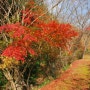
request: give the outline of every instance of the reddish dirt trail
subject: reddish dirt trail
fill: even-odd
[[[61,77],[53,81],[49,84],[40,89],[41,90],[90,90],[90,60],[84,59],[80,59],[82,60],[77,60],[70,65],[69,69],[64,72],[61,76]]]

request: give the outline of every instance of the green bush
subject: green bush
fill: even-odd
[[[0,73],[0,87],[3,87],[7,82],[7,81],[2,72],[1,70]]]

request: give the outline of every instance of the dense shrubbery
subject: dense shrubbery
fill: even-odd
[[[4,75],[2,71],[0,71],[0,87],[4,86],[7,82],[7,80]]]
[[[2,45],[0,46],[1,50],[1,58],[2,64],[1,62],[0,67],[3,71],[3,72],[9,83],[11,83],[11,87],[15,90],[16,90],[16,85],[18,88],[18,84],[20,87],[17,89],[22,90],[23,87],[29,88],[30,84],[41,84],[45,77],[47,77],[51,76],[55,79],[58,75],[59,70],[61,74],[62,70],[62,68],[66,69],[68,65],[72,62],[72,55],[71,48],[72,44],[71,42],[74,38],[78,36],[78,33],[76,32],[74,27],[68,23],[60,23],[57,21],[55,20],[51,21],[46,18],[51,16],[47,14],[44,17],[40,18],[39,18],[42,14],[43,16],[43,11],[39,5],[32,0],[32,2],[29,2],[26,6],[22,5],[15,10],[15,14],[12,13],[12,16],[11,13],[9,18],[8,16],[8,20],[4,19],[5,20],[6,20],[0,27],[0,42]],[[20,2],[23,4],[21,1],[14,4],[18,4],[17,3],[20,5]],[[39,77],[40,78],[42,79],[40,83],[39,81]],[[35,8],[33,7],[38,6],[38,8]],[[43,21],[44,19],[45,21],[45,22]],[[41,5],[42,7],[42,2]],[[9,23],[8,21],[9,19]]]

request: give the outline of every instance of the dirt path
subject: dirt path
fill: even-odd
[[[69,69],[64,72],[60,77],[60,78],[57,79],[48,84],[40,89],[41,90],[90,90],[90,83],[89,85],[90,81],[90,68],[89,70],[90,66],[90,61],[86,59],[82,59],[83,60],[77,60],[72,63]],[[88,56],[88,59],[90,59],[90,56]],[[86,58],[86,56],[84,57]]]

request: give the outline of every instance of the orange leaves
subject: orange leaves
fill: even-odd
[[[37,38],[29,34],[26,34],[23,39],[25,41],[33,42],[31,41],[36,42],[37,42]]]
[[[17,60],[21,60],[24,61],[24,57],[27,55],[26,48],[19,46],[10,46],[8,47],[3,51],[2,56],[11,57],[12,59],[12,57]]]
[[[27,51],[32,55],[37,55],[35,51],[31,48]]]
[[[73,30],[73,27],[70,24],[60,24],[54,21],[52,21],[49,23],[46,24],[46,23],[42,23],[41,22],[37,25],[37,27],[39,30],[34,30],[32,28],[28,28],[26,26],[22,26],[20,23],[15,23],[15,24],[7,24],[0,27],[0,33],[2,33],[5,32],[5,34],[7,34],[10,38],[13,38],[13,42],[11,43],[12,47],[10,46],[6,48],[6,50],[4,51],[4,54],[1,54],[5,56],[6,55],[6,56],[10,56],[11,55],[11,57],[13,57],[16,58],[18,60],[20,59],[20,60],[24,60],[24,59],[22,59],[22,56],[21,55],[19,55],[19,53],[22,54],[22,55],[25,57],[27,54],[26,53],[29,52],[30,54],[32,54],[32,55],[36,55],[36,53],[34,52],[34,50],[32,49],[32,44],[34,41],[36,44],[37,42],[42,42],[43,41],[47,43],[50,45],[55,47],[60,47],[64,49],[66,48],[69,41],[72,40],[72,37],[74,37],[77,36],[77,32],[76,32]],[[19,52],[20,51],[20,47],[23,51],[22,52]],[[15,54],[15,56],[13,55],[12,54],[14,53]],[[25,53],[24,53],[24,56],[23,53],[22,53],[24,51]],[[12,52],[12,50],[15,50]],[[18,54],[15,54],[17,52]],[[18,47],[17,49],[16,47]],[[24,48],[24,50],[22,48]],[[8,52],[11,52],[11,53]],[[11,53],[12,53],[12,54]],[[19,55],[19,56],[18,55]],[[17,58],[18,57],[18,58]],[[20,58],[21,57],[21,58]]]
[[[27,56],[27,51],[32,55],[36,55],[35,51],[31,48],[26,49],[25,47],[19,46],[10,46],[8,47],[3,51],[2,56],[13,58],[17,60],[25,61],[25,56]]]
[[[41,15],[39,13],[38,14],[36,9],[36,11],[32,9],[34,4],[35,4],[34,0],[33,0],[29,3],[32,3],[32,5],[28,6],[26,9],[21,12],[22,13],[21,22],[13,24],[9,24],[3,25],[0,27],[0,33],[3,33],[4,32],[9,38],[13,40],[3,53],[2,55],[4,55],[5,57],[5,55],[9,57],[10,56],[16,58],[18,60],[24,60],[24,56],[25,57],[27,56],[27,52],[28,52],[33,55],[36,55],[35,51],[32,49],[33,45],[32,45],[34,41],[34,45],[35,43],[40,44],[37,42],[43,42],[49,44],[50,46],[59,47],[60,47],[64,49],[66,48],[69,41],[73,39],[71,38],[77,36],[77,32],[74,31],[72,26],[69,24],[61,24],[55,21],[52,21],[48,23],[44,23],[42,20],[42,19],[36,18]],[[31,24],[35,19],[35,21],[31,26]],[[20,48],[23,51],[21,52],[20,52]],[[38,8],[37,8],[39,12],[40,9]],[[16,55],[11,55],[14,53]],[[25,52],[24,55],[22,52]],[[38,48],[33,48],[36,49]],[[17,51],[17,55],[16,53]],[[20,55],[18,54],[20,53]],[[22,56],[23,54],[23,58]]]
[[[69,42],[69,40],[73,39],[71,38],[77,36],[77,32],[74,31],[72,26],[69,24],[60,24],[54,21],[53,21],[47,24],[43,23],[44,24],[40,24],[41,30],[42,28],[41,34],[43,39],[49,43],[49,44],[53,46],[65,48],[67,43]]]
[[[8,36],[9,36],[10,39],[13,38],[12,40],[14,40],[10,43],[11,44],[7,46],[9,47],[5,47],[7,48],[3,51],[2,56],[4,56],[16,59],[16,60],[20,60],[24,61],[26,56],[27,56],[27,52],[28,52],[33,55],[37,55],[36,54],[33,49],[31,49],[32,44],[33,42],[37,42],[37,38],[35,37],[34,36],[32,33],[31,29],[21,25],[22,24],[16,23],[14,24],[7,24],[0,27],[0,33],[4,33]]]
[[[0,33],[3,31],[7,33],[9,35],[14,38],[17,38],[15,37],[20,38],[25,32],[26,28],[19,23],[14,23],[16,24],[7,24],[0,27]]]

